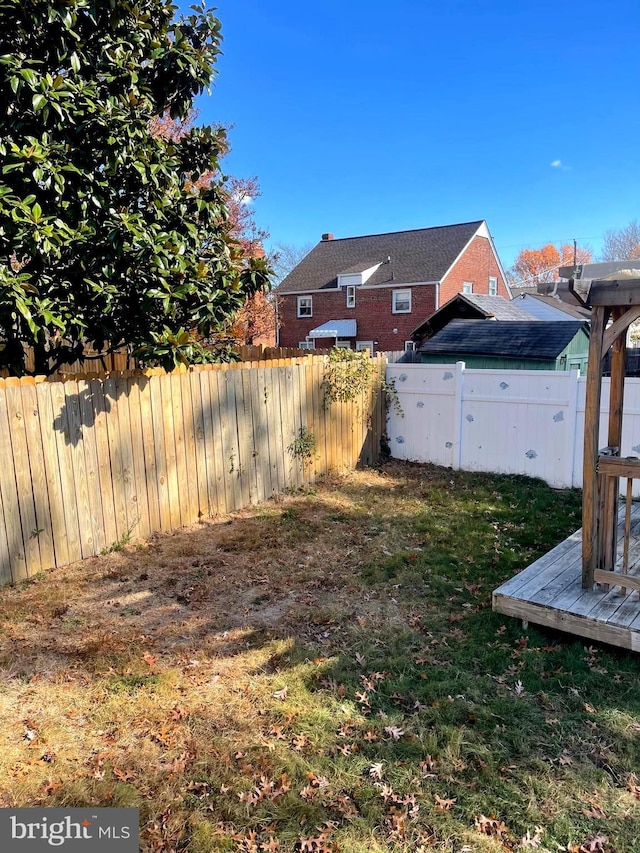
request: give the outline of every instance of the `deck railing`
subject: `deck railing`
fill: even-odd
[[[627,588],[640,591],[640,577],[629,575],[629,556],[631,532],[631,515],[633,480],[640,478],[640,460],[636,457],[621,458],[616,456],[619,448],[607,448],[599,454],[597,463],[598,485],[598,543],[599,547],[597,568],[594,573],[594,581],[604,585],[606,590],[611,586],[621,586],[622,595],[626,595]],[[622,559],[617,572],[618,558],[617,542],[618,510],[620,489],[619,482],[621,478],[626,478],[625,502]]]

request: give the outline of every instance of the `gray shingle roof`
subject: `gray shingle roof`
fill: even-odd
[[[352,269],[364,269],[381,264],[368,281],[368,285],[440,281],[464,248],[482,224],[481,220],[473,222],[415,230],[321,241],[285,278],[278,287],[279,292],[305,292],[337,287],[337,275]]]
[[[480,294],[459,294],[458,296],[463,299],[474,305],[488,317],[492,317],[498,320],[533,320],[537,318],[527,313],[526,308],[515,303],[500,296],[492,296]]]
[[[428,317],[413,330],[412,335],[417,338],[434,335],[455,318],[464,319],[473,319],[492,318],[498,320],[532,320],[537,319],[529,314],[516,303],[499,296],[492,296],[480,294],[462,294],[458,293],[436,311]]]
[[[430,340],[420,347],[420,352],[431,353],[445,353],[505,356],[520,358],[555,359],[585,324],[578,321],[542,321],[538,320],[495,323],[479,320],[455,319]]]

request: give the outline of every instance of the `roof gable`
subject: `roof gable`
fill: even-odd
[[[368,269],[380,264],[367,282],[367,286],[404,284],[441,281],[454,261],[483,224],[481,220],[461,224],[349,238],[322,240],[285,278],[278,287],[278,292],[306,292],[337,288],[337,275],[351,271]]]
[[[538,320],[489,323],[483,320],[465,320],[455,319],[430,340],[420,347],[420,352],[506,356],[518,358],[555,359],[584,327],[584,323],[579,321],[544,321]]]

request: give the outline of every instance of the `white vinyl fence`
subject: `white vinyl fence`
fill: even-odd
[[[395,385],[402,416],[390,407],[388,433],[392,456],[401,459],[432,463],[465,470],[528,475],[541,478],[554,487],[581,487],[586,379],[577,372],[467,369],[462,361],[452,365],[394,364],[387,365],[387,381]],[[622,456],[640,455],[640,379],[630,378],[625,384]],[[600,446],[607,445],[607,415],[602,415],[600,427]],[[604,379],[602,395],[604,412],[608,411],[609,379]]]

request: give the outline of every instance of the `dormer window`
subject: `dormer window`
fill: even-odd
[[[353,285],[348,285],[346,288],[346,308],[355,308],[356,302],[356,287]]]
[[[350,268],[338,274],[337,279],[338,288],[344,288],[361,285],[366,283],[381,265],[380,262],[372,265],[368,264],[357,264]]]

